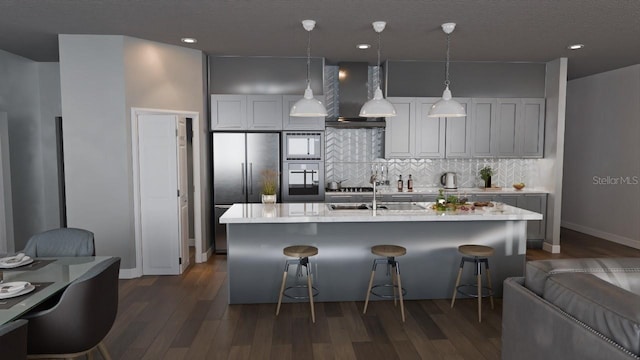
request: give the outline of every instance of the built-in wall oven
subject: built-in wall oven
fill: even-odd
[[[282,196],[284,202],[301,202],[324,201],[324,184],[325,180],[324,171],[324,134],[321,130],[312,132],[283,132],[283,157]]]

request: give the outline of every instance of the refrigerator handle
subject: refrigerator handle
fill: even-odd
[[[241,189],[243,196],[245,193],[245,163],[241,163]]]
[[[249,164],[249,178],[248,176],[249,184],[249,194],[252,195],[253,193],[253,166],[252,162],[250,163]]]

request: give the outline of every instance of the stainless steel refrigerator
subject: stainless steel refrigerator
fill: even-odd
[[[219,253],[226,253],[227,249],[226,232],[226,225],[218,223],[220,217],[233,203],[252,203],[261,202],[261,188],[262,184],[261,171],[268,169],[275,170],[280,175],[280,133],[225,133],[215,132],[213,136],[213,191],[215,224],[214,225],[214,252]],[[280,200],[280,179],[278,179],[277,196]]]

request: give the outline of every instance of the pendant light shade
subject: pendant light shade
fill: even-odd
[[[430,117],[465,117],[466,113],[465,108],[458,102],[452,99],[452,94],[449,88],[450,81],[449,80],[449,60],[450,38],[450,34],[454,31],[456,24],[454,23],[446,23],[441,25],[443,30],[447,35],[447,47],[445,69],[445,89],[442,96],[442,99],[432,105],[427,116]]]
[[[317,117],[326,116],[327,112],[322,102],[314,98],[313,92],[309,85],[308,85],[305,91],[304,97],[296,102],[291,108],[290,112],[290,116],[299,117]]]
[[[384,99],[380,86],[380,71],[381,33],[384,29],[387,23],[383,21],[377,21],[372,24],[374,29],[378,35],[378,52],[377,56],[378,82],[377,87],[374,93],[374,97],[363,105],[360,111],[359,117],[370,117],[374,118],[381,117],[392,117],[396,116],[396,111],[393,105],[388,100]]]
[[[303,20],[302,23],[303,27],[308,33],[307,60],[307,79],[306,77],[307,86],[304,93],[304,97],[298,101],[291,107],[290,116],[295,117],[322,117],[327,116],[327,111],[322,102],[314,98],[313,92],[310,86],[310,58],[311,36],[311,32],[314,28],[316,23],[314,20]]]

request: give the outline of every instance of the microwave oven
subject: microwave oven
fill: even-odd
[[[323,132],[284,132],[283,141],[283,147],[284,161],[311,160],[323,161],[324,153],[324,139]]]

